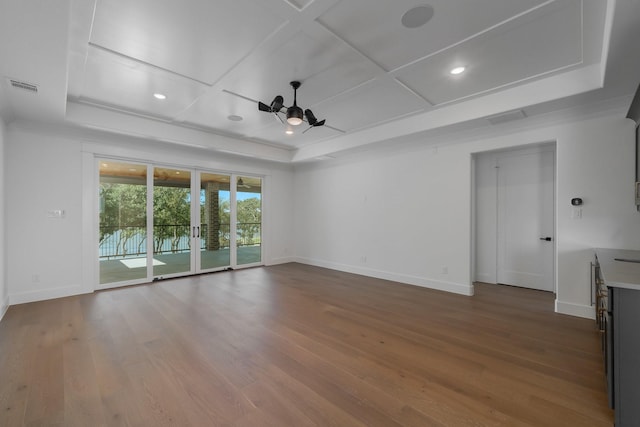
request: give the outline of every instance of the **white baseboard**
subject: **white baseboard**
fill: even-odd
[[[391,272],[377,270],[319,260],[299,257],[295,257],[292,261],[304,264],[350,273],[387,280],[438,290],[445,291],[468,296],[474,296],[474,288],[472,284],[464,284],[427,279],[420,277]]]
[[[94,292],[92,290],[88,290],[84,287],[80,285],[75,286],[50,289],[33,291],[10,294],[10,305],[20,304],[39,301],[65,297]]]
[[[4,299],[1,303],[0,308],[0,322],[8,310],[9,304],[9,295],[6,295]]]
[[[556,299],[555,302],[555,312],[562,314],[591,319],[595,319],[595,308],[591,306],[569,303],[560,301]]]
[[[265,263],[265,265],[270,266],[284,264],[288,263],[297,262],[295,257],[284,257],[280,258],[272,259]]]

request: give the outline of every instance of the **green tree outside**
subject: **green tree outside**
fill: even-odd
[[[137,240],[137,253],[144,253],[146,232],[146,205],[147,193],[145,185],[110,183],[102,183],[100,189],[101,208],[100,217],[100,231],[99,240],[101,245],[107,238],[117,233],[116,251],[118,255],[127,256],[128,241],[136,235],[142,235],[142,239]],[[191,215],[190,208],[190,192],[189,188],[169,187],[154,187],[154,252],[160,252],[165,241],[171,241],[171,252],[178,251],[181,238],[189,236]],[[258,196],[237,201],[237,233],[238,245],[261,244],[261,200]],[[230,201],[226,198],[219,203],[219,217],[221,226],[220,247],[229,247]],[[204,218],[203,207],[201,204],[201,217]]]

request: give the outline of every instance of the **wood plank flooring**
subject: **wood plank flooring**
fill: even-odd
[[[613,414],[607,407],[599,336],[592,321],[553,313],[553,295],[543,292],[479,283],[472,298],[297,264],[285,265],[184,278],[11,307],[0,324],[0,426],[9,426],[377,426],[613,426]]]

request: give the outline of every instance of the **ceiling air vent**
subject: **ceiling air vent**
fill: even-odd
[[[523,110],[515,110],[511,111],[492,116],[486,118],[492,125],[496,125],[515,120],[526,118],[526,115]]]
[[[9,79],[9,81],[12,87],[25,90],[32,92],[37,93],[38,89],[36,85],[20,81],[19,80]]]

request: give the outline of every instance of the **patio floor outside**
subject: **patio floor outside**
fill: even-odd
[[[100,284],[123,282],[145,278],[146,274],[145,257],[139,258],[127,258],[105,259],[100,260]],[[190,271],[190,252],[185,252],[170,254],[158,254],[154,256],[154,276],[161,276]],[[222,268],[230,265],[230,248],[213,251],[201,250],[201,263],[203,267],[209,269]],[[261,262],[261,245],[243,246],[237,248],[237,264],[241,265],[257,263]]]

